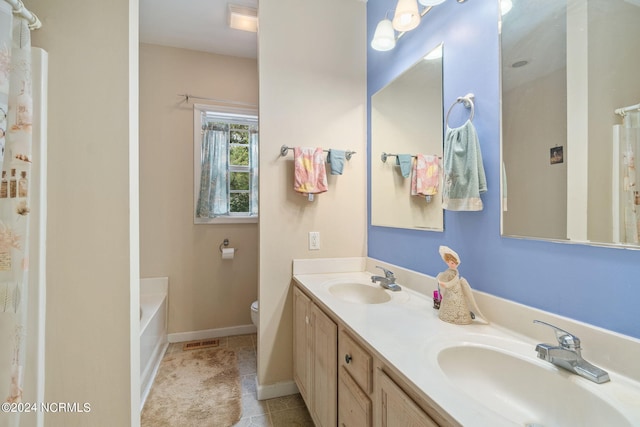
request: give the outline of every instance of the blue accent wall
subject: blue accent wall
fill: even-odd
[[[418,28],[404,35],[393,51],[379,52],[368,47],[367,89],[369,101],[368,127],[370,136],[370,97],[439,43],[444,42],[444,115],[457,97],[473,92],[476,96],[475,126],[478,132],[488,184],[488,192],[482,195],[484,210],[480,212],[444,212],[445,231],[441,233],[372,226],[369,204],[368,233],[368,256],[433,276],[446,268],[438,253],[439,245],[449,246],[459,254],[462,262],[459,270],[473,288],[504,298],[634,337],[640,338],[640,251],[500,237],[500,69],[498,23],[499,17],[498,0],[470,0],[462,4],[448,0],[427,14]],[[367,4],[368,42],[372,38],[377,22],[395,7],[396,0],[369,0]],[[465,109],[460,106],[452,112],[451,127],[460,125],[466,117]],[[378,158],[380,153],[370,153],[370,138],[368,156]],[[368,193],[370,201],[371,186],[369,178]]]

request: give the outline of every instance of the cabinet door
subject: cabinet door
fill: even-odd
[[[367,395],[362,391],[345,367],[341,366],[340,368],[338,388],[338,427],[371,427],[372,417],[372,407],[371,402]]]
[[[337,420],[337,325],[314,304],[311,304],[311,315],[313,331],[313,351],[314,355],[313,368],[313,379],[312,406],[311,410],[315,415],[315,419],[320,427],[327,427],[336,426]]]
[[[311,373],[312,351],[311,347],[312,342],[310,310],[311,300],[303,293],[298,288],[294,287],[293,291],[294,307],[294,321],[293,325],[294,339],[294,353],[293,357],[294,379],[302,396],[309,406],[311,396],[309,394],[311,390]]]
[[[419,407],[418,407],[400,387],[383,372],[379,370],[378,378],[379,396],[381,407],[380,414],[382,427],[438,427],[436,423]]]

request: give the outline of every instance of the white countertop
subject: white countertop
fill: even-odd
[[[405,287],[399,292],[386,291],[391,295],[391,301],[380,304],[362,304],[343,301],[329,293],[328,287],[339,282],[354,282],[379,287],[370,280],[372,273],[364,271],[334,273],[294,274],[294,280],[335,316],[372,347],[385,362],[390,364],[452,417],[465,426],[509,426],[520,425],[482,404],[472,397],[474,394],[491,393],[491,390],[461,390],[454,385],[438,366],[436,353],[448,343],[473,342],[489,343],[525,358],[529,361],[555,373],[559,368],[536,358],[535,347],[537,342],[525,336],[517,334],[494,324],[453,325],[440,320],[431,298]],[[604,384],[596,384],[572,374],[563,372],[558,375],[572,375],[571,381],[586,381],[585,388],[596,387],[601,398],[622,401],[624,414],[633,425],[640,425],[640,386],[637,382],[610,372],[611,382]],[[505,401],[505,413],[509,404]],[[552,333],[547,343],[553,339]]]

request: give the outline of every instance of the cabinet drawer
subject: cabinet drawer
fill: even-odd
[[[373,361],[372,356],[368,353],[352,338],[344,330],[340,330],[338,358],[339,365],[344,367],[349,373],[358,385],[368,394],[372,392]]]
[[[345,368],[341,366],[339,375],[338,396],[338,427],[371,427],[372,423],[372,406],[371,401],[368,396],[364,393],[351,377]]]

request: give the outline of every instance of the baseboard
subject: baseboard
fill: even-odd
[[[264,400],[279,397],[291,395],[299,393],[297,386],[294,381],[289,381],[268,385],[263,385],[259,384],[257,378],[256,379],[257,396],[258,400]]]
[[[257,332],[256,326],[252,324],[248,325],[243,325],[232,327],[186,332],[174,333],[168,334],[168,341],[172,343],[198,340],[230,336],[252,334]]]

